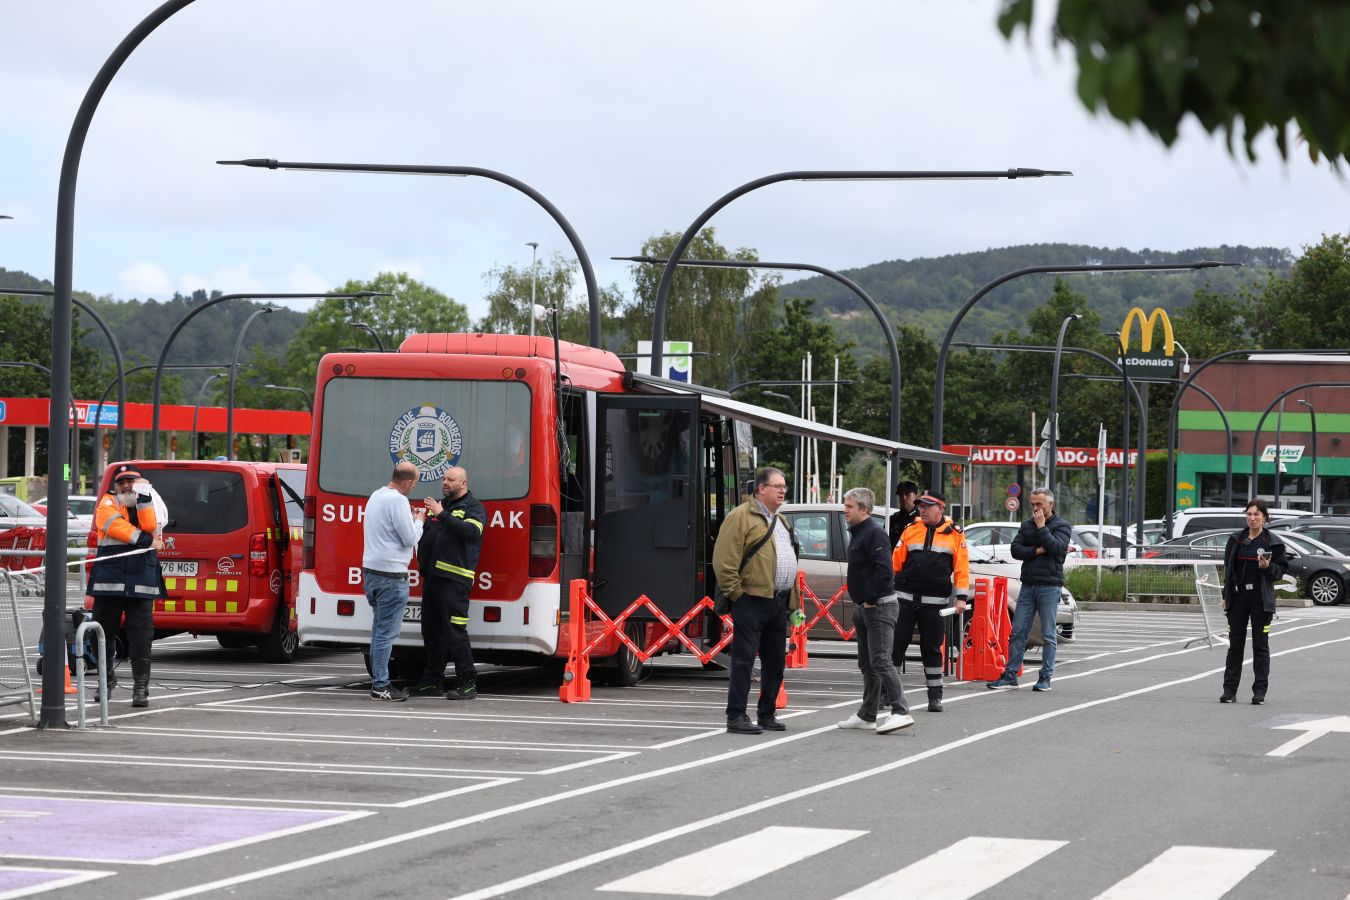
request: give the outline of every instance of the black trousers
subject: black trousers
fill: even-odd
[[[453,660],[458,678],[474,677],[476,673],[467,629],[470,584],[428,575],[423,582],[421,632],[426,653],[426,666],[421,681],[425,683],[439,683],[443,678],[448,660]]]
[[[1265,696],[1268,686],[1270,657],[1269,646],[1269,631],[1274,614],[1264,610],[1261,598],[1255,595],[1243,595],[1229,601],[1227,615],[1229,627],[1229,648],[1227,653],[1223,685],[1224,692],[1236,693],[1240,683],[1241,671],[1245,650],[1247,628],[1250,620],[1252,634],[1253,664],[1254,675],[1253,695]]]
[[[743,595],[732,604],[733,634],[726,715],[729,721],[746,714],[753,666],[757,654],[761,664],[760,693],[756,706],[759,719],[767,719],[775,714],[777,698],[782,685],[785,665],[789,592],[780,592],[772,598]]]
[[[929,687],[943,687],[942,643],[945,635],[944,623],[940,613],[942,606],[928,605],[902,599],[899,604],[899,612],[896,624],[892,659],[898,670],[902,667],[917,622],[920,638],[920,651],[925,677],[925,684]]]
[[[129,656],[132,661],[150,659],[153,636],[153,599],[95,597],[92,610],[94,620],[98,622],[104,632],[109,662],[113,659],[114,642],[125,614]]]

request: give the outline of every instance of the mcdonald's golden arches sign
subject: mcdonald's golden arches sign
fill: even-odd
[[[1175,354],[1176,346],[1172,325],[1166,311],[1159,306],[1146,316],[1140,307],[1134,307],[1126,315],[1121,332],[1121,350],[1125,368],[1130,378],[1141,380],[1168,380],[1176,377],[1178,360]],[[1162,334],[1158,334],[1158,325],[1162,326]]]

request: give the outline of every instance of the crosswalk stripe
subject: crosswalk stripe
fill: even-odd
[[[959,900],[965,900],[990,888],[1065,845],[1065,841],[968,837],[844,896],[839,900]]]
[[[1184,897],[1188,900],[1215,900],[1222,897],[1275,852],[1270,850],[1184,846],[1173,846],[1133,873],[1098,896],[1095,900],[1139,900],[1143,898]]]
[[[619,892],[711,897],[864,835],[867,831],[776,826],[770,826],[759,831],[676,859],[664,864],[601,886],[598,890]]]

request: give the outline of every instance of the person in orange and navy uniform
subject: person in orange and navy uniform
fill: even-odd
[[[902,665],[917,622],[920,635],[920,649],[927,690],[929,712],[943,712],[943,663],[941,647],[944,633],[941,611],[952,603],[953,595],[958,614],[964,612],[970,584],[968,549],[962,529],[945,515],[946,502],[943,493],[929,490],[918,498],[919,519],[904,529],[893,552],[894,583],[899,600],[899,612],[895,631],[893,660],[897,667]]]
[[[142,476],[133,464],[123,463],[114,468],[112,489],[101,497],[96,509],[94,522],[98,544],[89,579],[89,593],[93,600],[93,617],[100,625],[107,639],[110,657],[114,639],[125,616],[133,679],[133,707],[149,706],[148,684],[150,679],[154,600],[165,597],[155,545],[157,523],[152,497],[148,494],[137,494],[134,483]],[[107,685],[110,692],[117,682],[111,664],[107,673]]]
[[[1231,703],[1236,699],[1244,657],[1248,621],[1251,625],[1254,675],[1252,703],[1259,706],[1265,702],[1269,676],[1269,632],[1276,608],[1274,586],[1288,571],[1285,544],[1266,527],[1269,519],[1268,507],[1263,499],[1252,499],[1245,508],[1247,527],[1229,536],[1224,556],[1223,606],[1229,622],[1229,643],[1220,702]]]

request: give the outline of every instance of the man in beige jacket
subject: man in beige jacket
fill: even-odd
[[[801,600],[797,580],[797,559],[792,533],[778,510],[785,500],[786,482],[783,471],[767,466],[756,474],[754,496],[733,510],[722,523],[714,548],[713,565],[718,585],[732,601],[733,636],[727,708],[727,732],[742,734],[761,734],[764,730],[784,731],[787,727],[775,717],[775,704],[783,681],[789,611],[800,617]],[[761,663],[761,689],[757,706],[758,725],[748,720],[747,707],[753,665],[757,653]]]

